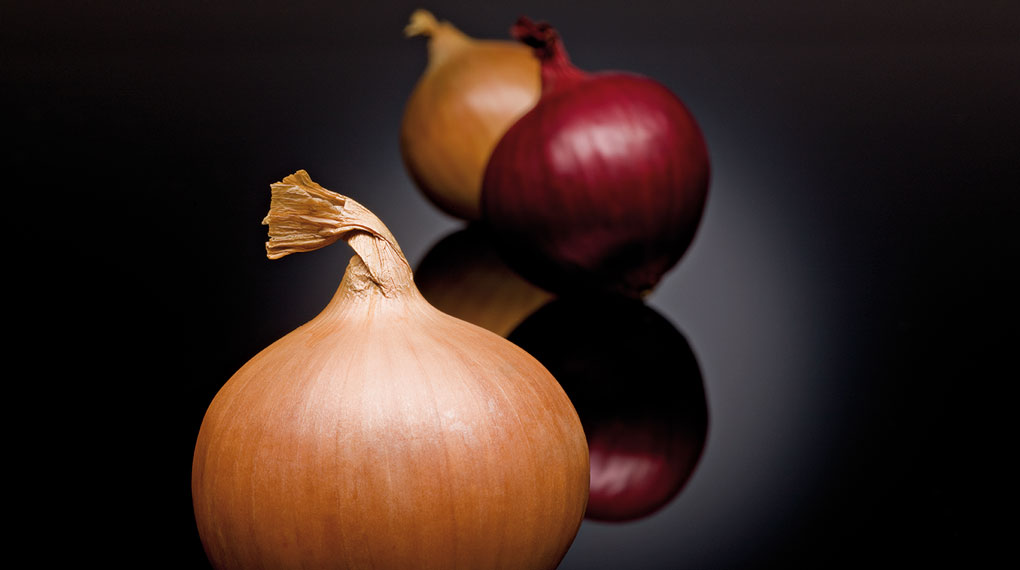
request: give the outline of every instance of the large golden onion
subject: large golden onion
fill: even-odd
[[[269,257],[311,250],[343,238],[356,250],[336,295],[318,316],[261,351],[230,378],[210,404],[198,436],[193,465],[193,498],[198,529],[209,559],[218,570],[285,569],[552,570],[565,554],[582,521],[588,493],[588,451],[580,421],[565,393],[546,369],[527,353],[495,334],[445,314],[428,304],[414,286],[409,265],[390,233],[375,216],[354,201],[323,189],[301,171],[273,185],[273,205],[267,220],[270,227]]]

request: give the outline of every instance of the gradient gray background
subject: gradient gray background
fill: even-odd
[[[76,340],[73,368],[70,381],[43,383],[44,392],[60,389],[59,439],[46,506],[35,510],[39,525],[58,523],[74,554],[106,567],[149,568],[153,557],[173,568],[207,568],[190,511],[190,454],[205,407],[223,382],[254,353],[316,314],[337,287],[350,252],[339,246],[270,263],[263,250],[270,183],[300,168],[327,187],[354,197],[386,221],[413,264],[460,223],[437,212],[413,187],[401,164],[396,136],[404,102],[425,64],[425,42],[401,37],[411,10],[423,6],[477,37],[504,38],[519,14],[549,21],[559,29],[574,63],[587,70],[618,69],[642,73],[665,83],[687,103],[706,133],[714,171],[707,210],[695,244],[648,301],[687,336],[703,368],[711,421],[705,456],[686,489],[667,509],[647,519],[623,525],[584,523],[562,569],[660,569],[829,568],[895,563],[913,567],[938,561],[976,567],[1002,543],[987,515],[998,509],[1002,390],[1017,379],[1003,352],[1015,343],[1016,229],[1020,150],[1020,10],[1015,2],[600,1],[580,2],[259,2],[4,3],[0,79],[11,150],[5,159],[12,193],[61,213],[32,219],[39,244],[23,255],[57,271],[32,286],[76,308],[31,333],[45,345],[55,329]]]

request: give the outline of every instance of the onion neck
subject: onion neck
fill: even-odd
[[[404,30],[405,36],[410,37],[422,36],[429,38],[428,45],[428,67],[440,65],[454,52],[467,45],[471,42],[471,38],[465,34],[448,21],[438,21],[430,11],[423,9],[417,9],[412,13],[408,23]]]
[[[512,28],[511,32],[514,38],[531,47],[536,58],[540,61],[541,66],[542,94],[584,78],[587,74],[572,64],[559,36],[558,31],[546,22],[536,22],[522,16]]]
[[[266,243],[267,256],[271,259],[278,259],[292,253],[313,251],[343,239],[357,254],[348,267],[341,285],[342,290],[359,295],[377,291],[388,297],[398,296],[414,288],[411,268],[395,239],[383,223],[369,210],[352,199],[330,191],[315,183],[303,169],[271,185],[272,195],[270,210],[262,223],[269,226],[269,239]]]

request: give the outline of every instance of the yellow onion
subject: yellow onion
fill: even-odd
[[[455,217],[467,220],[479,220],[482,178],[491,152],[505,131],[538,100],[541,88],[539,63],[528,46],[507,40],[482,40],[471,38],[446,21],[440,22],[428,11],[416,10],[404,31],[408,36],[428,36],[428,64],[406,103],[400,131],[400,147],[405,166],[418,187],[438,208]]]
[[[342,239],[355,250],[336,294],[319,315],[258,353],[229,379],[212,401],[202,423],[194,455],[192,486],[196,523],[208,557],[216,569],[551,569],[557,566],[577,533],[587,502],[589,465],[584,433],[573,406],[550,373],[529,354],[495,334],[445,314],[428,304],[413,284],[411,269],[392,235],[372,213],[353,200],[324,189],[300,171],[273,185],[267,249],[270,258],[316,249]]]
[[[527,317],[551,300],[552,294],[531,284],[511,270],[498,254],[487,231],[481,227],[472,225],[453,232],[444,237],[429,250],[419,264],[415,273],[415,281],[422,295],[435,307],[446,313],[484,328],[505,337]]]

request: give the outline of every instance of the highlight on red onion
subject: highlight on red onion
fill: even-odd
[[[538,102],[505,132],[490,156],[482,183],[482,218],[492,228],[504,257],[518,272],[541,287],[560,294],[580,289],[612,291],[633,297],[645,296],[681,258],[694,238],[706,202],[709,180],[709,156],[700,128],[683,102],[664,85],[647,77],[625,72],[586,73],[572,65],[554,27],[522,17],[513,28],[514,37],[532,47],[541,64],[542,92]]]
[[[640,301],[617,297],[557,298],[527,318],[507,338],[533,355],[556,377],[575,406],[585,431],[590,455],[590,487],[586,518],[605,522],[626,522],[645,518],[661,510],[679,494],[696,469],[706,442],[708,427],[708,409],[700,368],[693,350],[683,334],[663,316]]]

